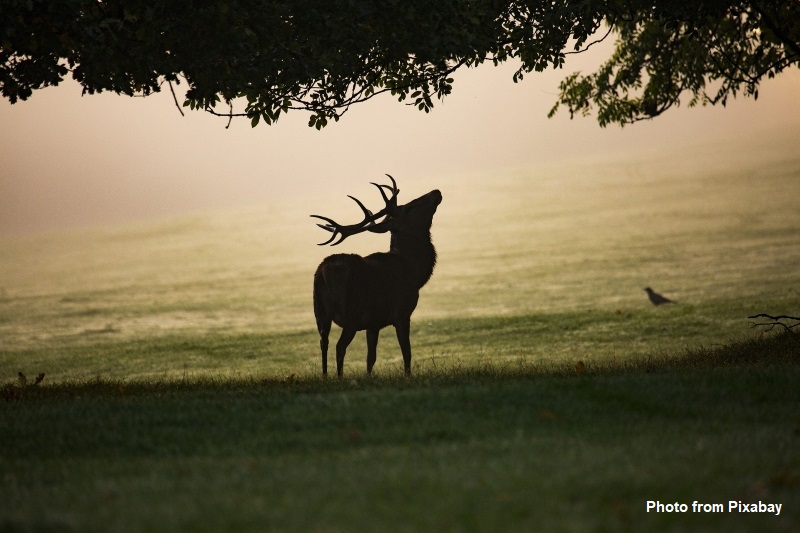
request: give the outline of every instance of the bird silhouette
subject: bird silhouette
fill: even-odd
[[[647,287],[643,290],[647,293],[649,299],[653,304],[657,306],[663,304],[671,303],[675,303],[675,302],[667,298],[662,295],[655,292],[649,287]]]

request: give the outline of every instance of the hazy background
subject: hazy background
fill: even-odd
[[[374,194],[366,183],[389,172],[407,185],[403,198],[430,187],[440,176],[456,180],[461,175],[492,175],[493,171],[602,158],[620,159],[693,146],[730,144],[730,155],[741,155],[742,146],[780,138],[784,150],[795,152],[800,133],[800,73],[795,69],[763,84],[758,101],[737,99],[726,107],[679,108],[651,122],[601,129],[592,117],[571,120],[564,111],[549,121],[545,116],[555,100],[559,80],[574,70],[591,70],[610,53],[608,46],[571,59],[564,70],[529,75],[518,85],[511,81],[514,65],[457,71],[454,92],[427,115],[386,95],[354,108],[339,121],[318,132],[306,126],[308,115],[292,112],[273,126],[250,128],[248,120],[236,120],[225,130],[226,121],[198,111],[179,115],[168,92],[142,99],[106,94],[82,97],[80,87],[71,81],[35,93],[30,100],[13,105],[0,101],[0,235],[16,235],[109,224],[212,209],[252,206],[269,210],[291,196],[306,196],[310,211],[336,215],[340,207],[357,216],[343,194]],[[725,149],[714,152],[725,159]]]

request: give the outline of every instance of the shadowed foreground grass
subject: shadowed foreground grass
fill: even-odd
[[[396,373],[374,378],[324,379],[311,375],[283,379],[87,380],[35,386],[5,385],[0,410],[0,461],[3,478],[0,487],[0,531],[578,531],[645,530],[676,531],[797,531],[800,515],[800,346],[797,335],[785,334],[683,353],[604,363],[532,365],[524,362],[430,365],[408,380]],[[783,504],[781,514],[646,514],[647,500],[688,503],[766,502]]]

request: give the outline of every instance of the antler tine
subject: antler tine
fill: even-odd
[[[398,190],[397,185],[395,180],[392,176],[387,173],[386,176],[391,180],[392,184],[392,189],[395,194],[399,193],[399,188]]]
[[[388,187],[389,186],[379,184],[374,182],[371,182],[371,184],[377,187],[384,201],[387,205],[390,203],[390,200],[386,195],[383,189],[384,187]]]
[[[396,199],[399,192],[395,179],[390,175],[386,174],[392,182],[392,186],[372,182],[370,183],[377,187],[384,201],[387,206],[391,205],[394,201],[396,204]],[[392,197],[390,198],[385,195],[384,189],[391,191]]]
[[[318,246],[323,246],[328,244],[332,242],[339,234],[339,230],[337,229],[339,226],[336,222],[329,218],[323,216],[317,215],[309,215],[312,217],[320,219],[328,223],[329,224],[317,224],[317,226],[328,231],[332,233],[330,239],[322,243],[318,243]]]
[[[324,246],[329,244],[333,241],[338,237],[340,237],[338,241],[330,245],[334,246],[337,245],[343,241],[347,236],[347,234],[341,232],[336,228],[327,225],[317,224],[317,226],[326,230],[332,233],[331,237],[326,241],[322,243],[318,243],[318,246]]]
[[[329,218],[323,216],[317,215],[310,215],[310,217],[317,218],[322,220],[329,223],[327,224],[329,225],[316,224],[320,227],[327,228],[338,225],[336,222]]]
[[[362,210],[365,216],[365,222],[368,218],[373,220],[369,220],[369,223],[374,223],[373,214],[373,213],[364,206],[364,204],[355,197],[350,195],[348,195],[348,197],[355,201],[359,206]]]
[[[331,243],[331,246],[335,246],[341,243],[348,235],[344,233],[339,233],[339,237],[340,237],[338,241]],[[327,244],[334,240],[334,239],[337,235],[338,234],[334,233],[330,240],[323,244]]]
[[[330,239],[322,243],[318,243],[318,246],[323,246],[327,245],[333,241],[336,237],[341,235],[336,231],[334,230]],[[331,245],[336,245],[340,243],[345,237],[342,235],[340,240],[335,243]]]

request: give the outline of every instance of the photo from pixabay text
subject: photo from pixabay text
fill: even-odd
[[[695,500],[690,504],[678,502],[664,503],[657,501],[648,500],[646,503],[646,513],[652,513],[735,513],[748,513],[771,514],[775,516],[779,516],[782,508],[782,503],[770,503],[759,501],[755,503],[751,503],[734,500],[729,500],[727,504],[721,503],[706,503]]]

